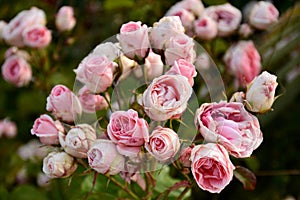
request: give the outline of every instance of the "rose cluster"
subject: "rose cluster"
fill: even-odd
[[[32,71],[30,63],[30,59],[31,57],[27,51],[27,48],[39,50],[47,47],[51,43],[52,37],[52,32],[46,26],[47,19],[44,11],[36,7],[33,7],[28,10],[24,10],[20,12],[12,19],[7,23],[4,21],[0,21],[0,42],[3,40],[8,45],[10,45],[5,54],[5,60],[2,66],[2,75],[5,80],[17,87],[21,87],[28,84],[32,78]],[[59,10],[55,18],[56,28],[61,31],[71,30],[75,25],[76,21],[74,17],[73,8],[68,6],[62,6]],[[23,50],[19,48],[24,48]]]
[[[47,99],[46,110],[50,112],[55,119],[45,113],[35,120],[31,133],[39,137],[43,144],[58,147],[43,159],[43,171],[49,178],[61,178],[68,177],[74,173],[82,159],[86,159],[89,167],[99,173],[107,175],[119,175],[126,181],[136,181],[142,188],[146,187],[144,177],[139,173],[147,170],[144,166],[145,158],[161,164],[169,164],[179,158],[180,169],[190,168],[194,179],[201,189],[214,193],[220,193],[232,179],[235,167],[229,157],[248,158],[261,143],[263,138],[259,122],[254,113],[263,113],[270,110],[274,101],[275,91],[277,85],[276,76],[266,72],[260,73],[260,59],[252,41],[244,41],[228,49],[235,55],[224,55],[235,65],[233,71],[239,76],[247,88],[245,92],[241,91],[234,94],[229,102],[225,101],[207,103],[203,103],[197,110],[193,110],[195,127],[205,140],[202,144],[194,143],[188,147],[184,146],[176,128],[172,126],[173,122],[180,122],[188,107],[197,74],[197,51],[194,40],[189,35],[190,27],[185,19],[198,17],[218,22],[218,34],[223,37],[236,30],[241,20],[241,13],[229,4],[204,9],[200,1],[192,0],[185,0],[172,7],[168,14],[150,27],[140,22],[131,21],[122,25],[117,36],[117,42],[106,42],[98,45],[90,54],[85,57],[74,71],[80,88],[77,93],[72,91],[64,85],[57,85],[53,87]],[[125,100],[117,96],[116,103],[113,98],[114,89],[131,75],[144,78],[144,87],[137,86],[136,90],[132,91],[133,100],[129,102],[129,108],[122,110],[115,103],[121,104]],[[96,121],[84,123],[77,119],[86,114],[94,114],[98,117]],[[186,7],[178,14],[170,14],[178,5]],[[246,77],[244,72],[250,73],[250,78]],[[243,72],[238,71],[241,66],[244,67]],[[245,60],[234,61],[238,57]]]

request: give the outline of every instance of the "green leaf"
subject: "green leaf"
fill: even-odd
[[[134,1],[132,0],[106,0],[104,3],[104,7],[107,11],[108,10],[123,8],[129,8],[134,6]]]
[[[30,185],[23,185],[15,188],[12,192],[10,196],[10,199],[27,200],[47,200],[47,198],[45,194],[36,188]]]
[[[245,190],[254,190],[256,186],[256,178],[255,174],[248,169],[244,167],[240,166],[236,166],[236,169],[234,171],[234,175],[243,185]]]

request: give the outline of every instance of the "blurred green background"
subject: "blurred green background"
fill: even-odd
[[[48,46],[49,53],[51,57],[59,56],[58,61],[52,60],[51,67],[56,68],[56,73],[43,76],[41,66],[36,65],[33,69],[34,76],[41,81],[42,85],[31,85],[17,89],[0,78],[0,119],[7,117],[16,122],[18,127],[18,136],[13,139],[0,138],[0,199],[79,199],[83,197],[79,190],[87,191],[80,178],[76,179],[69,188],[67,180],[55,180],[52,188],[38,188],[35,180],[31,179],[25,184],[19,185],[15,180],[15,174],[23,163],[13,154],[19,146],[34,138],[30,133],[33,122],[39,115],[45,113],[46,99],[52,86],[56,84],[64,84],[71,88],[73,87],[75,76],[73,69],[77,67],[81,60],[97,45],[109,37],[118,33],[121,25],[129,21],[141,21],[149,26],[160,19],[164,14],[176,1],[146,0],[73,0],[69,1],[55,0],[33,0],[29,1],[9,0],[0,0],[0,19],[7,22],[22,10],[35,6],[44,10],[48,19],[47,28],[55,30],[54,17],[58,9],[63,5],[74,6],[77,23],[74,30],[62,36],[53,31],[53,43],[60,43],[64,47],[58,50],[55,46]],[[275,102],[273,111],[263,116],[259,116],[264,136],[264,140],[262,144],[254,153],[252,158],[233,161],[249,168],[257,174],[257,185],[254,191],[245,191],[240,183],[235,179],[217,196],[194,188],[192,195],[192,199],[283,199],[290,195],[296,199],[300,199],[300,128],[299,122],[300,108],[300,78],[299,74],[300,68],[300,7],[295,7],[296,1],[289,0],[283,1],[276,0],[274,4],[285,18],[276,27],[265,33],[257,33],[253,39],[262,55],[264,68],[278,75],[278,80],[280,84],[278,91],[282,96]],[[1,42],[0,47],[0,64],[4,61],[4,52],[9,47]],[[228,2],[225,0],[204,0],[205,6]],[[248,1],[227,1],[241,9]],[[40,166],[32,165],[32,176],[40,170]],[[98,199],[114,198],[114,196],[99,194]],[[284,40],[288,42],[281,48],[276,44]],[[292,40],[288,40],[292,35],[297,35]],[[271,51],[271,55],[266,55],[267,50]],[[228,45],[230,41],[223,41]],[[286,78],[292,76],[292,80]]]

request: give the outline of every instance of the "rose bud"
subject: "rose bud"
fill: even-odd
[[[173,66],[164,74],[171,75],[180,75],[185,76],[188,80],[189,83],[192,87],[194,84],[194,78],[197,74],[195,67],[192,63],[189,62],[184,59],[179,59],[175,61],[174,62]]]
[[[249,37],[253,32],[253,30],[249,24],[245,23],[243,24],[241,24],[241,25],[238,32],[239,34],[240,35],[245,38]]]
[[[58,11],[55,17],[55,24],[58,30],[63,32],[64,31],[68,31],[73,29],[76,23],[76,20],[74,16],[74,11],[72,7],[68,6],[62,6]]]
[[[150,29],[149,38],[153,49],[162,50],[165,45],[165,44],[170,38],[175,36],[178,34],[184,34],[185,29],[184,28],[178,16],[168,16],[160,19],[159,22],[154,23],[152,28]]]
[[[17,87],[21,87],[27,85],[30,81],[32,77],[32,72],[30,64],[22,57],[21,57],[17,55],[13,55],[7,58],[2,66],[2,75],[5,80],[10,83],[16,86]]]
[[[199,16],[203,13],[204,9],[204,6],[201,0],[183,0],[181,1],[180,1],[174,4],[171,8],[171,9],[176,8],[180,8],[184,9],[193,13],[194,15]]]
[[[235,92],[232,96],[229,102],[237,102],[244,103],[245,99],[245,93],[243,92]]]
[[[37,136],[43,144],[48,145],[52,145],[59,144],[58,135],[59,132],[64,132],[64,129],[62,125],[59,121],[54,121],[49,115],[45,114],[42,115],[34,121],[34,124],[31,130],[31,134]]]
[[[127,23],[122,25],[120,30],[120,34],[118,34],[117,38],[119,42],[123,52],[127,57],[131,59],[135,59],[137,56],[138,60],[139,60],[146,57],[150,46],[148,35],[148,28],[145,24],[142,26],[141,22],[129,22]]]
[[[252,41],[239,41],[239,42],[231,46],[226,52],[224,56],[224,61],[226,64],[226,66],[231,74],[237,78],[241,86],[245,86],[249,83],[260,73],[261,67],[261,58],[259,54]]]
[[[171,65],[177,60],[182,58],[190,62],[193,62],[196,54],[194,48],[194,43],[192,38],[184,34],[178,34],[175,36],[170,38],[170,40],[166,43],[165,58],[166,64]]]
[[[161,75],[163,74],[164,65],[161,59],[161,56],[157,54],[155,54],[151,49],[150,51],[147,57],[146,57],[144,66],[139,66],[134,69],[134,73],[137,77],[141,78],[144,74],[143,70],[145,70],[145,74],[148,81],[160,76]],[[144,68],[146,69],[142,69],[142,67]]]
[[[192,26],[193,22],[195,19],[195,18],[194,14],[187,10],[183,8],[179,7],[172,7],[167,11],[166,16],[177,16],[179,17],[181,21],[183,26],[187,29],[190,29]]]
[[[181,162],[184,167],[191,167],[191,162],[190,158],[191,156],[191,152],[193,147],[188,147],[184,148],[181,152],[179,158],[180,163]]]
[[[53,115],[57,118],[65,122],[70,122],[68,123],[74,122],[75,116],[81,114],[82,110],[80,102],[78,99],[70,89],[63,85],[57,85],[52,88],[50,95],[47,97],[47,101],[46,110],[52,112]]]
[[[39,9],[35,7],[33,7],[29,10],[24,10],[17,14],[4,28],[2,34],[3,32],[3,37],[6,43],[13,46],[22,47],[24,46],[24,43],[22,35],[23,31],[27,28],[34,25],[45,25],[46,23],[46,16],[43,10]]]
[[[4,120],[0,120],[0,137],[2,136],[6,136],[8,138],[12,138],[16,136],[17,132],[17,127],[15,123],[15,122],[8,120],[10,119],[5,118]]]
[[[24,30],[22,34],[23,40],[25,45],[34,48],[43,48],[47,46],[48,46],[51,41],[52,37],[51,35],[51,31],[46,28],[45,26],[41,25],[33,25],[35,26],[31,26],[25,29]]]
[[[115,145],[112,141],[108,140],[100,139],[96,139],[98,140],[95,140],[92,146],[88,152],[87,151],[88,161],[90,167],[99,173],[104,174],[115,175],[119,173],[120,171],[124,171],[125,157],[118,153],[117,149]]]
[[[82,60],[78,67],[75,71],[76,75],[76,77],[80,82],[84,83],[89,90],[94,93],[98,93],[103,92],[107,90],[107,88],[111,86],[113,82],[113,71],[117,64],[109,60],[108,59],[105,55],[90,54]]]
[[[270,110],[272,106],[275,99],[275,91],[278,84],[276,81],[277,77],[265,71],[258,76],[247,86],[246,99],[246,105],[247,109],[253,112],[263,113]]]
[[[195,180],[199,187],[204,190],[208,191],[212,193],[219,193],[229,184],[233,177],[233,172],[235,168],[230,159],[228,154],[226,150],[222,145],[210,143],[198,145],[193,148],[191,154],[191,170]]]
[[[4,39],[3,34],[4,27],[8,25],[7,24],[5,21],[1,20],[0,21],[0,42]]]
[[[144,110],[149,117],[153,120],[158,121],[163,121],[167,120],[171,118],[176,118],[180,117],[187,107],[187,103],[192,94],[192,88],[189,83],[186,77],[179,75],[162,75],[161,77],[155,78],[145,91],[144,90],[143,97],[143,104]]]
[[[74,127],[70,129],[66,135],[62,134],[64,133],[59,133],[59,141],[65,152],[77,158],[87,158],[87,152],[90,148],[93,143],[96,139],[96,132],[93,127],[87,124],[79,124]]]
[[[278,21],[279,12],[278,11],[275,6],[271,3],[266,1],[259,1],[254,5],[250,11],[249,18],[249,23],[254,27],[261,30],[265,30],[266,29],[271,25]]]
[[[145,147],[148,152],[156,159],[163,162],[168,161],[176,155],[180,147],[179,137],[178,136],[176,132],[169,128],[164,128],[160,126],[157,126],[150,135],[149,142],[145,143]]]
[[[240,10],[234,7],[230,4],[229,3],[225,3],[225,4],[215,6],[211,6],[205,9],[205,14],[210,17],[215,21],[217,22],[218,32],[218,36],[219,36],[223,37],[228,36],[235,32],[238,28],[240,24],[242,17]]]
[[[256,148],[262,143],[263,137],[257,117],[253,115],[247,111],[242,103],[238,102],[232,102],[228,103],[224,101],[217,103],[205,103],[201,105],[199,109],[197,109],[195,116],[195,124],[197,128],[201,134],[204,138],[206,142],[210,142],[217,143],[223,145],[230,154],[238,158],[249,157]]]
[[[137,155],[140,151],[143,144],[149,140],[149,136],[148,123],[142,118],[138,118],[138,114],[135,110],[131,109],[127,111],[116,111],[111,114],[109,123],[107,127],[107,133],[110,139],[117,145],[117,149],[120,154],[132,157]]]
[[[42,168],[44,173],[50,178],[64,178],[68,177],[74,173],[77,168],[77,165],[74,158],[71,156],[64,152],[50,152],[43,160],[43,166]]]
[[[108,107],[108,103],[104,97],[103,96],[91,93],[86,86],[85,86],[81,88],[78,93],[78,98],[81,104],[83,111],[89,113],[95,113],[96,111],[105,109]],[[107,99],[109,99],[109,97],[110,96],[106,95]]]
[[[209,40],[213,39],[217,36],[218,30],[217,24],[213,19],[206,15],[204,15],[199,18],[199,19],[194,22],[194,29],[196,36],[197,37],[203,40]]]
[[[11,47],[6,50],[4,55],[5,59],[9,58],[11,56],[15,55],[19,57],[21,57],[27,61],[30,60],[30,56],[28,52],[24,50],[20,50],[18,47],[14,46]]]

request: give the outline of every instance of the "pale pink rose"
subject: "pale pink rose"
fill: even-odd
[[[207,142],[214,142],[223,145],[227,150],[232,155],[238,158],[249,157],[256,148],[262,143],[263,137],[258,119],[253,115],[247,111],[242,103],[238,102],[228,102],[222,101],[218,103],[206,103],[202,104],[195,114],[195,124],[201,134]]]
[[[131,59],[135,59],[137,57],[138,61],[139,60],[146,57],[150,47],[150,44],[148,36],[148,28],[146,24],[142,25],[141,21],[137,22],[132,22],[132,21],[122,25],[120,30],[120,34],[118,34],[117,38],[124,54]]]
[[[149,36],[150,42],[154,51],[156,50],[160,50],[164,49],[165,44],[170,38],[175,36],[179,34],[184,34],[185,29],[184,28],[178,16],[167,16],[162,18],[157,22],[153,24],[153,26],[150,30]]]
[[[253,112],[263,113],[270,110],[275,100],[275,91],[278,84],[276,81],[277,77],[265,71],[258,76],[247,86],[246,99],[247,104],[246,102],[247,109]]]
[[[64,132],[64,131],[60,122],[58,121],[54,121],[49,115],[45,114],[44,114],[35,120],[33,126],[31,130],[31,134],[37,136],[43,144],[50,145],[59,144],[58,137],[59,130],[60,131]]]
[[[184,148],[180,153],[179,160],[181,162],[184,167],[191,167],[191,159],[190,161],[191,154],[193,147],[188,147]]]
[[[235,92],[230,99],[230,102],[237,102],[244,103],[245,99],[245,93],[243,92]]]
[[[107,57],[109,59],[107,60],[113,61],[121,56],[121,50],[119,44],[119,43],[106,42],[98,45],[93,49],[92,53],[98,55],[103,56],[103,55]]]
[[[224,37],[233,34],[238,28],[240,24],[242,17],[241,11],[230,4],[226,3],[221,5],[211,6],[205,9],[205,14],[212,18],[213,20],[217,22],[218,32],[218,36]]]
[[[45,174],[50,178],[65,178],[70,176],[74,173],[77,168],[77,165],[74,158],[68,154],[64,152],[50,152],[43,160],[43,165],[42,169]]]
[[[33,162],[39,161],[43,159],[49,152],[49,148],[36,139],[33,139],[31,140],[25,144],[24,144],[18,148],[17,152],[21,159],[25,161],[29,160]]]
[[[202,15],[202,14],[204,10],[204,6],[201,0],[184,0],[180,1],[173,6],[177,6],[185,9],[191,12],[195,15],[198,16]]]
[[[261,69],[261,58],[253,42],[251,41],[239,41],[239,42],[231,46],[226,52],[224,56],[224,60],[228,69],[230,73],[236,77],[239,81],[240,86],[244,86],[249,83],[260,73]]]
[[[204,70],[208,70],[210,67],[211,63],[210,58],[208,54],[203,52],[203,53],[198,54],[198,55],[195,60],[195,65],[197,69],[201,71]]]
[[[239,34],[240,35],[245,38],[246,38],[252,34],[253,32],[253,30],[249,24],[245,23],[241,24],[241,25],[238,32]]]
[[[169,128],[165,128],[160,126],[157,126],[152,132],[149,139],[149,142],[145,143],[145,147],[148,152],[156,159],[163,162],[168,161],[173,158],[174,158],[178,151],[180,147],[179,137],[178,136],[176,132]]]
[[[29,53],[24,50],[19,49],[18,47],[13,46],[9,48],[5,51],[5,56],[4,54],[5,59],[9,58],[11,56],[15,55],[19,57],[21,57],[27,61],[30,60],[30,56]]]
[[[233,172],[235,168],[230,159],[228,154],[226,150],[222,145],[210,143],[198,145],[193,148],[191,154],[191,163],[192,161],[191,167],[192,173],[196,182],[201,189],[208,191],[212,193],[219,193],[229,184],[233,177]]]
[[[76,78],[83,83],[84,83],[89,90],[94,93],[98,93],[103,92],[107,90],[107,88],[111,86],[113,82],[113,71],[115,67],[117,64],[111,61],[104,55],[89,54],[89,55],[82,60],[78,67],[75,71],[76,75]]]
[[[172,7],[167,11],[165,15],[168,16],[177,16],[179,17],[181,21],[183,26],[187,29],[190,29],[192,26],[195,19],[195,18],[194,14],[187,10],[181,7],[177,7],[176,6]]]
[[[100,95],[91,93],[86,86],[85,86],[81,88],[78,93],[78,98],[81,104],[83,111],[89,113],[95,113],[96,111],[105,109],[108,107],[108,103],[104,97]],[[107,94],[106,97],[109,101],[109,97]]]
[[[103,174],[114,175],[118,174],[120,171],[124,171],[125,159],[124,155],[119,154],[115,145],[112,141],[108,140],[100,139],[96,139],[98,140],[95,140],[92,146],[89,150],[87,154],[90,167],[99,173]]]
[[[187,61],[184,59],[177,59],[172,66],[165,74],[174,75],[180,75],[185,76],[188,80],[189,83],[192,87],[194,84],[194,77],[196,77],[197,73],[195,67],[192,63]]]
[[[26,27],[22,33],[23,40],[25,45],[30,47],[37,48],[43,48],[47,46],[48,46],[51,41],[52,37],[51,35],[51,31],[46,28],[45,26],[41,25],[34,25],[27,28]]]
[[[81,114],[82,110],[80,102],[78,99],[70,89],[63,85],[57,85],[52,88],[50,95],[47,97],[47,101],[46,110],[52,112],[53,115],[57,118],[65,122],[74,122],[76,115],[77,115]]]
[[[166,64],[171,65],[177,60],[181,58],[193,63],[196,55],[194,48],[194,42],[192,38],[184,34],[178,34],[175,36],[170,38],[170,40],[166,43],[165,58]]]
[[[77,158],[87,158],[87,152],[91,147],[93,143],[96,139],[96,133],[95,129],[91,126],[87,124],[77,124],[77,125],[73,127],[68,131],[66,135],[62,134],[64,133],[59,133],[59,141],[65,152]]]
[[[46,187],[50,186],[51,179],[43,173],[41,172],[40,171],[37,175],[37,179],[36,182],[39,187]]]
[[[155,54],[151,49],[150,51],[147,57],[146,57],[144,66],[139,67],[135,68],[134,72],[137,77],[141,77],[143,76],[143,70],[145,70],[144,72],[146,72],[147,80],[152,80],[157,77],[158,77],[163,74],[163,71],[164,65],[161,59],[161,56],[157,54]],[[141,68],[147,68],[145,69],[147,70]]]
[[[136,68],[138,65],[139,64],[135,61],[123,55],[120,56],[120,62],[118,63],[121,63],[120,67],[122,72],[121,76],[119,78],[120,81],[125,79],[131,74],[132,70],[132,69],[136,69]]]
[[[261,30],[265,30],[266,29],[271,25],[277,22],[278,21],[279,13],[275,6],[270,2],[264,1],[259,1],[254,5],[250,11],[249,18],[249,23],[254,27]]]
[[[0,21],[0,42],[4,39],[3,34],[4,27],[8,25],[7,24],[5,21],[1,20]]]
[[[15,122],[12,121],[7,118],[6,118],[2,120],[0,120],[0,137],[4,136],[8,138],[12,138],[16,136],[17,132],[17,127],[15,123]]]
[[[3,32],[3,37],[4,39],[8,44],[20,47],[23,47],[24,45],[22,34],[24,30],[25,29],[31,26],[36,25],[45,25],[46,23],[46,16],[43,10],[40,9],[35,7],[33,7],[29,10],[24,10],[19,13],[4,27]]]
[[[27,85],[30,81],[32,77],[32,72],[30,64],[22,57],[20,57],[17,55],[13,55],[7,58],[2,66],[2,75],[5,80],[10,83],[16,86],[17,87],[21,87]]]
[[[199,19],[194,22],[194,31],[197,37],[203,40],[210,40],[216,37],[218,32],[217,22],[216,22],[208,16],[206,15],[204,15],[199,18]]]
[[[149,117],[153,120],[158,121],[164,121],[171,118],[176,118],[180,117],[185,110],[187,106],[188,101],[191,96],[193,90],[188,81],[187,78],[181,75],[162,75],[161,77],[155,78],[144,92],[143,95],[143,104],[144,110]]]
[[[58,30],[61,31],[68,31],[73,29],[76,23],[76,20],[74,16],[74,11],[72,7],[70,6],[62,6],[58,11],[55,17],[55,24]]]
[[[140,151],[143,144],[149,140],[149,134],[148,125],[147,121],[142,118],[138,118],[138,114],[135,110],[131,109],[127,111],[116,111],[111,114],[109,123],[107,127],[107,133],[110,139],[115,143],[120,154],[128,156],[136,156]]]

